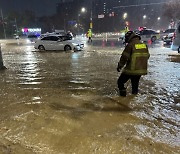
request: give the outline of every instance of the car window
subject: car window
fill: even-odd
[[[140,35],[143,35],[144,33],[144,31],[140,31]]]
[[[156,34],[156,32],[152,30],[151,29],[150,34]]]
[[[29,35],[28,38],[37,38],[37,36],[35,35]]]
[[[152,34],[152,30],[151,32],[150,30],[146,32],[146,35],[148,35]]]
[[[50,37],[45,37],[40,40],[50,40]]]
[[[72,40],[67,36],[58,36],[59,39],[63,41],[70,40]]]
[[[163,33],[173,33],[175,30],[176,29],[168,29]]]
[[[142,33],[142,35],[150,35],[152,33],[148,30],[144,30]]]
[[[55,36],[50,36],[50,40],[52,41],[56,41],[60,39],[59,38]]]
[[[164,33],[169,33],[170,32],[169,28],[167,31],[166,29]]]
[[[67,36],[63,36],[62,39],[63,37],[63,41],[69,40],[71,39]]]
[[[169,29],[168,33],[173,33],[175,30],[176,29]]]

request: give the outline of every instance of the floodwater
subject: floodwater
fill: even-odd
[[[0,71],[0,154],[103,154],[138,154],[142,153],[147,154],[157,154],[161,153],[176,154],[180,154],[180,63],[171,61],[168,55],[171,50],[160,45],[150,47],[149,74],[141,78],[140,85],[140,93],[136,96],[131,95],[131,90],[130,83],[127,83],[128,91],[128,96],[124,98],[118,96],[118,91],[116,82],[119,75],[116,71],[116,66],[123,49],[117,42],[95,41],[92,46],[87,44],[84,51],[77,52],[49,51],[43,52],[35,51],[32,44],[25,44],[25,42],[8,40],[9,41],[1,41],[4,64],[8,69]]]

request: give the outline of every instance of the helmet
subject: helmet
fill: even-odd
[[[125,35],[125,43],[129,43],[132,38],[138,37],[139,39],[140,41],[141,39],[141,37],[139,36],[140,35],[132,31],[128,31]]]

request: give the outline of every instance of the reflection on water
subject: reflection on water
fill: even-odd
[[[1,107],[0,126],[0,152],[8,153],[31,153],[55,154],[64,153],[76,153],[80,154],[89,153],[132,153],[171,153],[180,153],[180,130],[179,102],[180,98],[179,91],[180,87],[179,82],[180,78],[179,63],[174,63],[167,60],[168,49],[158,47],[150,48],[151,53],[149,74],[141,79],[140,86],[140,92],[137,96],[129,95],[124,98],[119,97],[116,82],[119,75],[115,69],[122,50],[116,42],[105,42],[110,45],[105,48],[99,48],[104,41],[93,41],[93,45],[87,45],[86,50],[81,52],[55,52],[51,51],[43,52],[34,51],[32,45],[25,46],[7,45],[3,50],[5,64],[8,69],[4,72],[0,72],[0,83],[1,87],[0,100]],[[129,86],[127,90],[130,95],[130,86]]]

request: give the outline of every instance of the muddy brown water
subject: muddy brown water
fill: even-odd
[[[136,96],[131,95],[130,83],[127,83],[128,89],[128,96],[124,98],[119,97],[116,82],[119,75],[116,71],[116,66],[123,49],[115,46],[111,47],[86,45],[85,50],[80,52],[75,52],[49,51],[43,52],[35,51],[32,44],[27,44],[22,41],[18,43],[12,40],[1,41],[4,64],[8,69],[0,71],[0,137],[0,153],[5,154],[91,154],[122,154],[120,153],[135,154],[144,153],[149,154],[166,153],[173,154],[180,153],[180,63],[174,62],[168,60],[168,53],[172,51],[161,46],[150,48],[151,57],[149,61],[149,74],[141,79],[140,86],[140,93]]]

